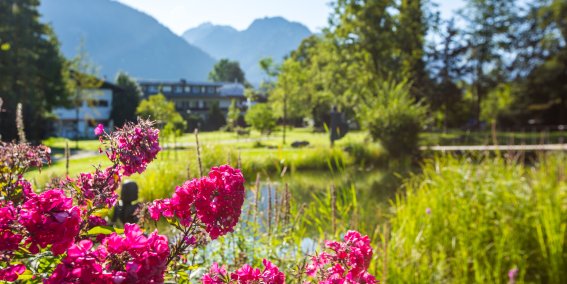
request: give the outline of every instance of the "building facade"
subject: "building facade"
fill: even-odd
[[[107,82],[102,82],[99,88],[85,89],[79,91],[79,99],[76,107],[68,108],[57,108],[53,111],[57,118],[54,127],[56,136],[70,138],[94,138],[94,128],[99,124],[103,124],[106,129],[112,129],[113,125],[111,118],[112,103],[113,95],[120,90],[117,86]]]
[[[139,83],[145,98],[160,93],[175,104],[176,109],[182,116],[187,117],[192,114],[197,115],[202,119],[206,120],[211,107],[214,103],[218,103],[221,110],[226,114],[231,104],[231,100],[235,100],[236,105],[239,109],[244,110],[246,106],[246,98],[244,94],[244,87],[241,83],[190,82],[183,80],[175,82],[155,81],[140,81]]]

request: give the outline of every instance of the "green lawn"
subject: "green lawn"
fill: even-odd
[[[43,144],[52,148],[52,151],[59,152],[63,153],[67,143],[70,149],[73,150],[77,149],[75,145],[78,145],[78,150],[85,150],[94,151],[98,150],[99,145],[100,145],[99,141],[95,139],[91,140],[79,140],[77,143],[73,140],[60,137],[52,137],[43,141]]]
[[[328,169],[333,165],[349,165],[367,157],[376,160],[383,152],[378,144],[368,142],[367,133],[363,131],[351,131],[343,138],[336,142],[335,150],[330,150],[329,133],[314,133],[310,128],[296,128],[287,130],[286,137],[286,145],[282,145],[282,134],[281,129],[268,136],[262,135],[256,131],[251,131],[250,136],[239,136],[234,132],[199,132],[199,139],[202,151],[204,167],[225,163],[229,161],[236,165],[239,155],[244,172],[253,178],[255,171],[267,173],[279,173],[287,166],[287,170],[300,169]],[[187,133],[176,140],[176,145],[184,150],[163,150],[158,157],[159,161],[166,163],[171,167],[175,165],[184,168],[189,167],[196,175],[197,171],[195,144],[195,134]],[[52,147],[55,162],[41,171],[32,171],[26,176],[35,181],[37,185],[43,185],[53,176],[61,176],[65,174],[64,150],[67,143],[71,149],[75,148],[75,142],[64,138],[50,138],[44,141],[45,145]],[[453,131],[446,133],[421,133],[422,145],[445,145],[486,144],[491,141],[490,132],[478,132]],[[498,134],[498,141],[503,144],[510,142],[530,144],[530,142],[537,143],[543,140],[548,143],[558,143],[567,133],[563,132],[535,133],[503,132]],[[71,159],[69,173],[72,177],[78,173],[92,170],[94,165],[108,166],[108,160],[102,155]],[[80,154],[90,150],[92,156],[97,151],[100,144],[98,140],[79,140],[78,144]],[[359,151],[352,152],[350,156],[336,150],[357,145]],[[310,146],[303,148],[292,148],[291,143],[295,141],[308,141]],[[173,146],[172,139],[159,138],[162,146]],[[72,155],[78,151],[72,150]]]
[[[223,132],[219,131],[211,132],[203,132],[199,133],[199,141],[201,145],[229,144],[241,148],[252,148],[257,147],[258,142],[265,146],[274,147],[281,147],[283,140],[283,133],[280,129],[268,136],[261,134],[253,129],[248,136],[240,136],[233,132]],[[286,130],[286,146],[283,148],[290,148],[291,143],[298,141],[308,141],[311,146],[330,146],[329,133],[315,133],[309,128],[294,128]],[[363,141],[367,134],[362,131],[351,131],[342,139],[336,142],[340,146],[350,142],[358,142]],[[177,139],[176,143],[182,143],[192,145],[195,143],[195,135],[192,133],[188,133]],[[173,144],[173,139],[169,138],[162,141],[168,144]]]
[[[205,132],[199,133],[203,167],[207,169],[213,166],[230,162],[235,166],[240,159],[241,165],[247,179],[253,180],[257,171],[266,174],[280,174],[284,169],[289,172],[300,169],[314,169],[327,170],[331,168],[343,167],[354,163],[355,159],[343,151],[343,147],[356,143],[363,148],[367,145],[375,145],[370,153],[374,157],[379,157],[382,153],[381,148],[376,144],[364,142],[366,136],[365,132],[352,132],[337,142],[335,148],[331,150],[327,133],[314,133],[307,129],[294,129],[287,132],[286,145],[282,147],[282,139],[281,132],[274,133],[270,136],[263,136],[253,130],[248,137],[238,137],[235,133],[225,132]],[[156,174],[163,175],[171,175],[171,180],[182,181],[187,175],[187,168],[189,168],[192,176],[198,175],[198,167],[194,134],[184,134],[177,142],[181,149],[176,150],[164,149],[158,156],[156,162],[150,164],[146,173],[155,172],[149,176]],[[63,138],[49,138],[43,143],[53,148],[55,161],[40,171],[36,170],[28,172],[25,176],[37,186],[42,187],[52,178],[58,176],[64,176],[66,171],[63,153],[67,141],[70,147],[74,147],[74,142]],[[109,162],[104,155],[96,153],[100,144],[98,140],[80,140],[79,145],[80,153],[91,156],[80,158],[71,158],[69,165],[69,174],[72,178],[81,172],[93,171],[93,165],[109,166]],[[289,145],[294,141],[309,141],[309,146],[301,148],[294,148]],[[160,138],[161,146],[168,144],[172,146],[173,142]],[[134,175],[133,179],[144,179],[138,175]]]

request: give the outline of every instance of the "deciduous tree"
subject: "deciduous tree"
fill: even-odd
[[[240,67],[239,62],[235,61],[231,61],[228,59],[222,59],[218,62],[217,62],[209,74],[209,80],[216,82],[237,82],[243,84],[246,82],[244,73]]]

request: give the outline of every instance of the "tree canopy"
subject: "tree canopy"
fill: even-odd
[[[40,16],[38,12],[39,0],[2,0],[0,5],[0,95],[3,100],[3,112],[0,112],[0,134],[2,140],[11,140],[16,138],[16,105],[20,102],[23,106],[23,112],[25,129],[28,140],[37,141],[47,134],[49,113],[53,107],[66,105],[70,104],[68,82],[69,74],[66,61],[59,52],[59,43],[50,27],[40,22]]]
[[[178,117],[182,116],[176,111],[175,106],[173,102],[167,100],[163,94],[157,94],[148,97],[148,98],[141,101],[136,110],[136,114],[145,119],[150,119],[156,121],[159,128],[163,129],[167,123],[179,120]]]
[[[136,110],[142,98],[142,92],[137,82],[131,78],[125,73],[119,73],[116,79],[116,85],[122,89],[120,91],[113,94],[111,117],[116,126],[122,126],[127,121],[136,122]]]
[[[503,120],[509,127],[534,122],[547,125],[567,124],[567,103],[564,95],[567,84],[565,77],[567,33],[567,2],[560,0],[534,0],[519,4],[505,0],[467,0],[463,9],[451,19],[445,21],[439,17],[437,8],[431,1],[421,0],[336,0],[331,3],[333,11],[329,19],[329,26],[320,33],[305,39],[285,60],[275,72],[270,72],[268,60],[259,63],[266,68],[268,76],[278,76],[268,91],[269,102],[276,116],[283,117],[283,105],[287,106],[290,116],[311,119],[317,126],[324,123],[331,108],[336,105],[345,112],[348,118],[356,118],[361,125],[365,125],[363,111],[380,95],[383,82],[407,82],[413,103],[424,102],[432,122],[429,126],[442,128],[453,127],[479,127],[493,121]]]
[[[232,61],[228,59],[222,59],[216,63],[211,71],[208,76],[209,80],[216,82],[237,82],[243,84],[246,82],[245,75],[240,66],[239,62],[235,61]]]
[[[264,134],[268,135],[272,132],[276,125],[276,118],[274,117],[272,109],[267,104],[263,103],[259,103],[251,107],[246,113],[245,118],[246,123],[250,125],[255,129]]]

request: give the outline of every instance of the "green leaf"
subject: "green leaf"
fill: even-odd
[[[87,234],[90,235],[97,235],[102,234],[106,235],[114,233],[121,234],[122,234],[124,230],[119,228],[115,228],[110,226],[96,226],[88,231]]]
[[[33,275],[32,271],[28,270],[24,270],[26,271],[22,274],[18,276],[18,280],[29,280],[33,279]]]

